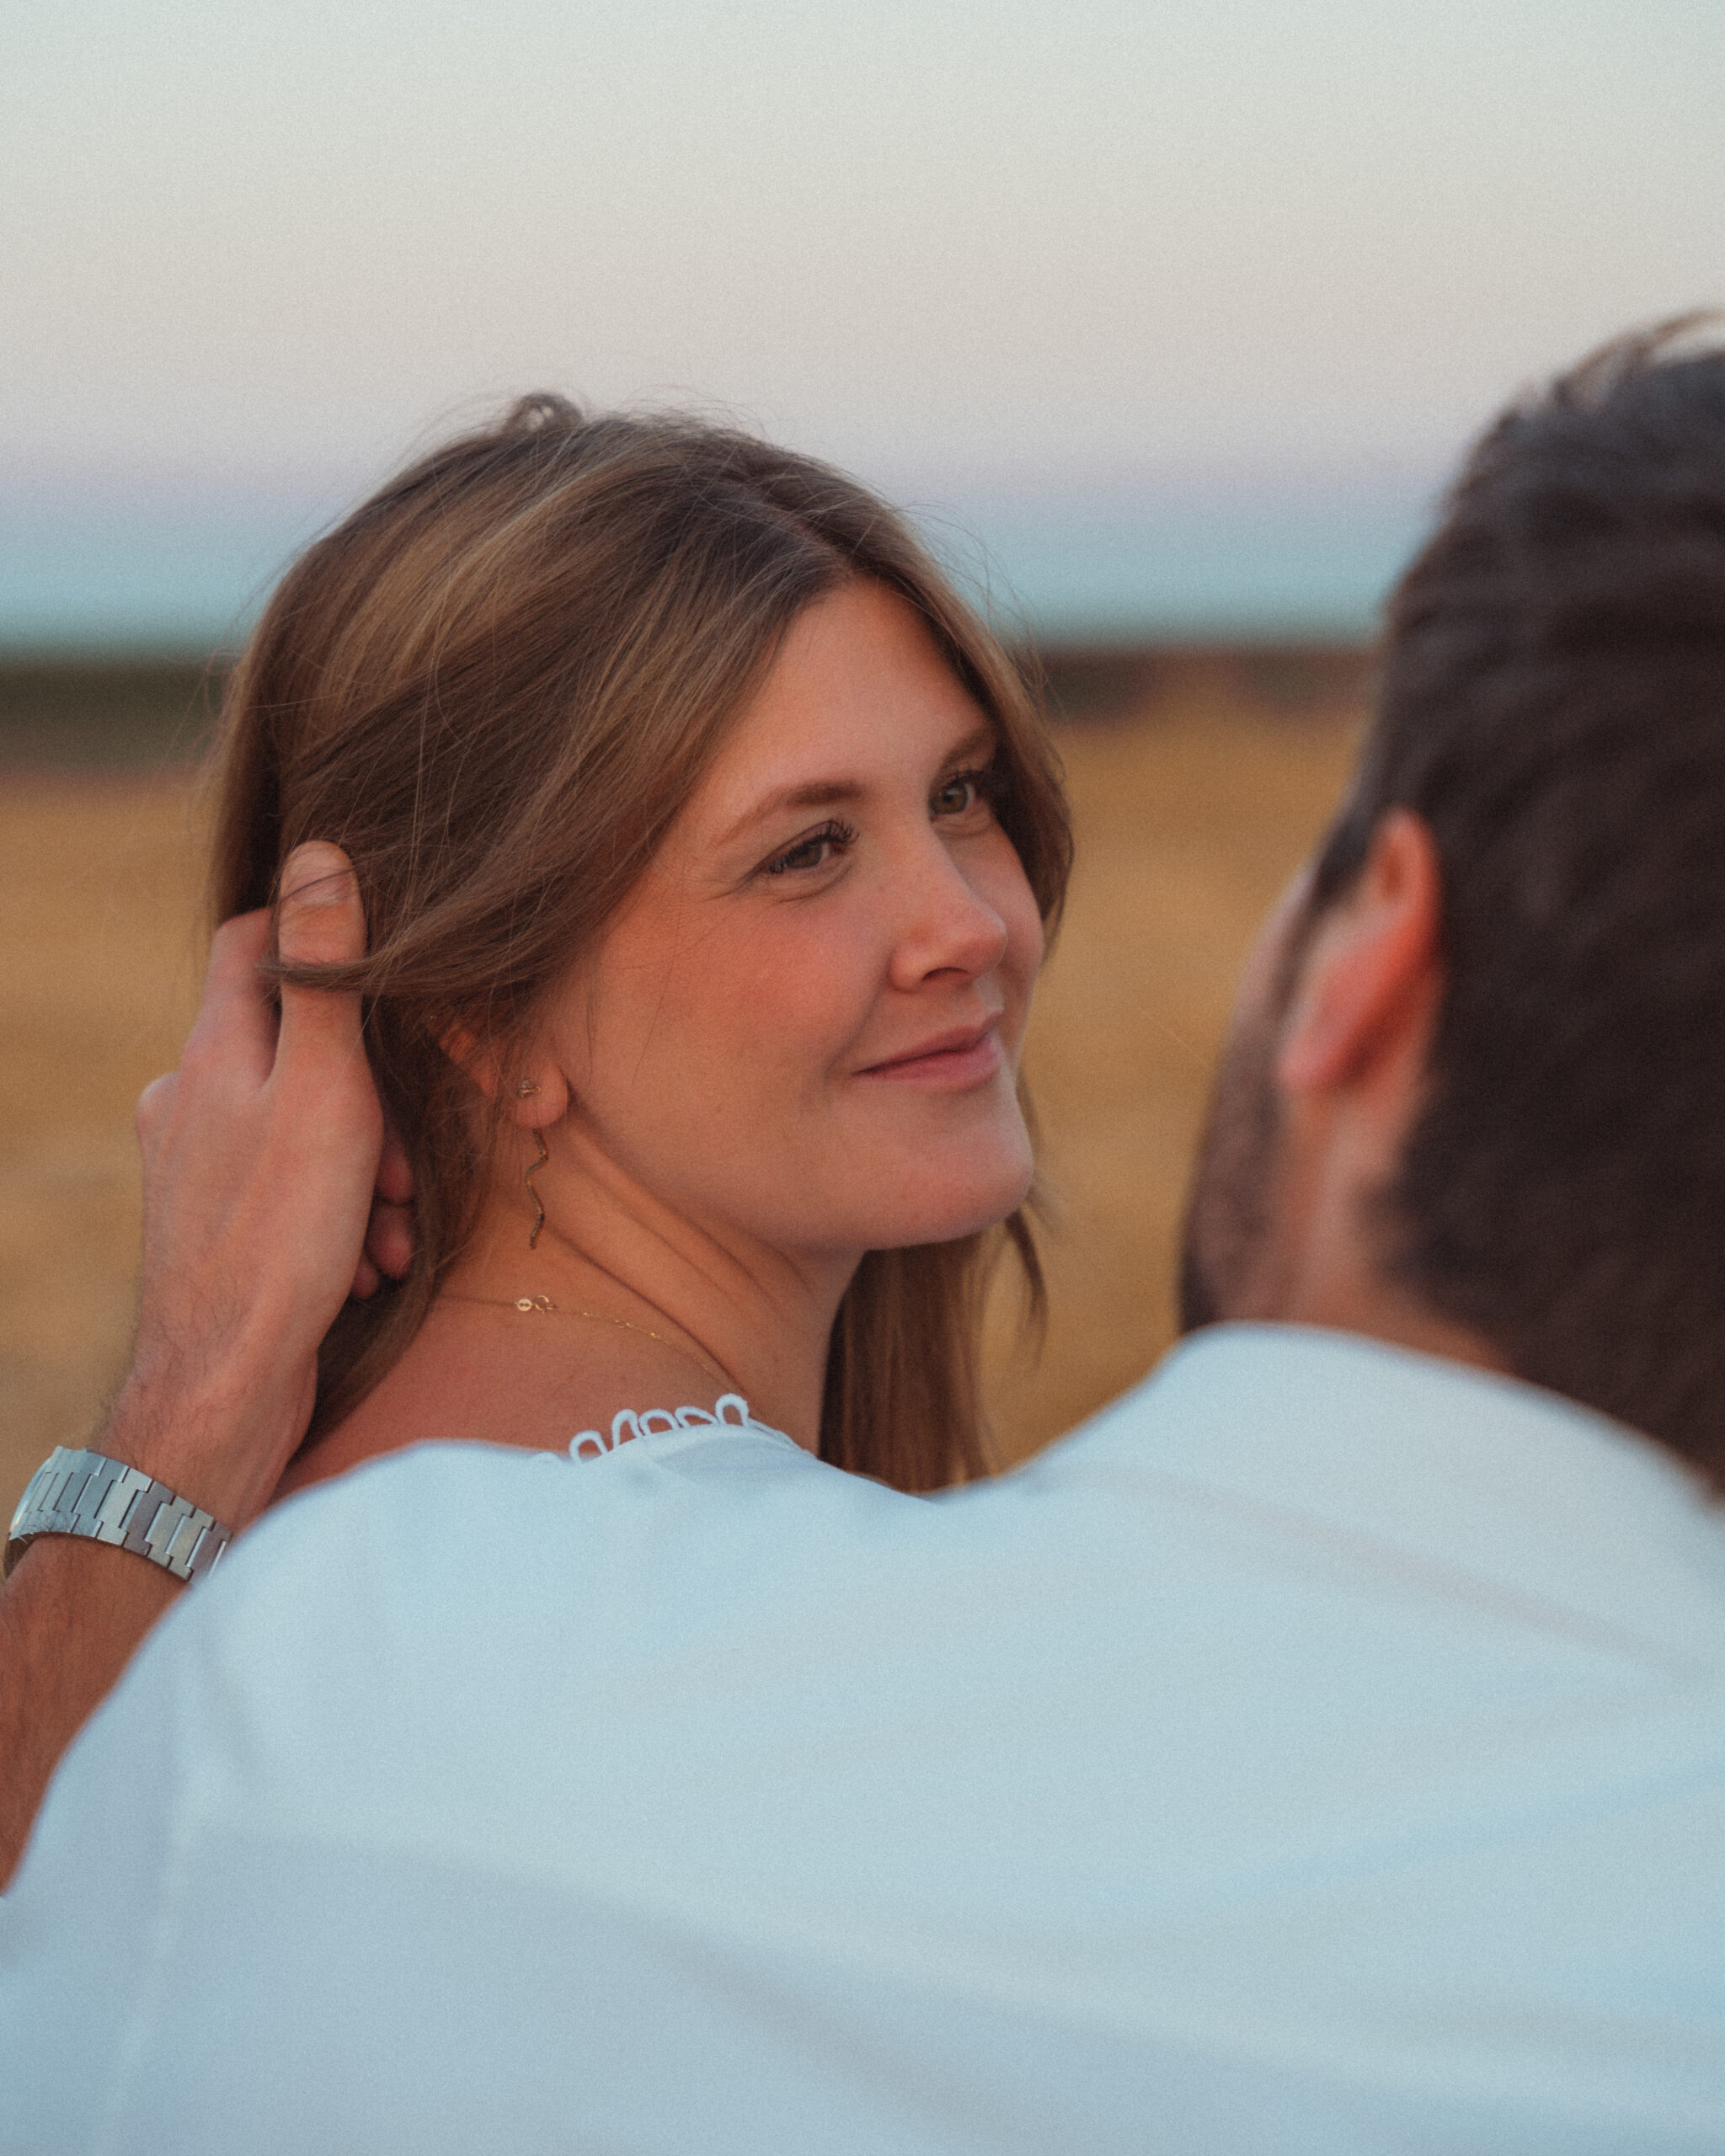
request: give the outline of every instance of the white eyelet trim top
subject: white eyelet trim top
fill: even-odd
[[[614,1416],[608,1436],[594,1428],[577,1433],[569,1442],[568,1451],[570,1460],[597,1459],[635,1438],[702,1428],[728,1428],[750,1430],[780,1438],[786,1434],[754,1419],[745,1399],[736,1393],[723,1395],[711,1410],[687,1405],[676,1409],[621,1410]]]

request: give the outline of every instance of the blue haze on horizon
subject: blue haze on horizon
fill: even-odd
[[[1010,633],[1022,627],[1045,642],[1108,646],[1153,639],[1359,639],[1372,633],[1381,600],[1418,536],[1418,519],[1404,503],[1179,499],[1138,504],[1032,504],[959,512],[946,507],[916,520],[935,550]],[[276,576],[312,527],[268,508],[163,511],[148,504],[93,516],[83,506],[27,514],[0,509],[0,654],[206,654],[234,648],[250,626]]]

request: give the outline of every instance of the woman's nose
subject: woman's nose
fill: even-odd
[[[899,920],[890,974],[895,987],[913,989],[933,975],[947,972],[968,979],[984,975],[1000,963],[1008,947],[1007,923],[944,846],[936,842],[914,861],[896,865],[893,876]]]

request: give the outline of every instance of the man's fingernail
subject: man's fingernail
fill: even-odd
[[[327,841],[310,841],[296,847],[285,865],[281,880],[282,899],[302,905],[345,904],[352,896],[351,867],[344,851]]]

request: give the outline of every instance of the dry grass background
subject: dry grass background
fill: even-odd
[[[1059,1222],[1047,1242],[1052,1313],[1045,1351],[1033,1365],[1014,1343],[1015,1293],[1004,1280],[990,1321],[989,1389],[1002,1454],[1017,1459],[1141,1375],[1171,1338],[1173,1241],[1190,1158],[1238,967],[1258,919],[1324,822],[1345,775],[1354,714],[1340,705],[1290,717],[1238,689],[1198,685],[1145,711],[1065,729],[1061,739],[1076,812],[1080,856],[1065,927],[1039,992],[1028,1051]],[[11,775],[0,780],[0,1518],[41,1456],[94,1415],[124,1364],[131,1322],[138,1230],[138,1180],[130,1116],[137,1091],[174,1062],[196,997],[198,819],[187,779]]]

